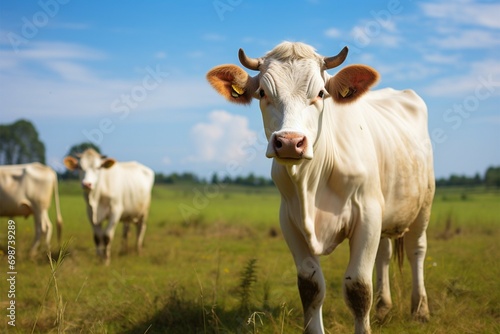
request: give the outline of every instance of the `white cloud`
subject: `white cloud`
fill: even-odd
[[[203,40],[208,41],[218,42],[225,41],[226,39],[226,37],[222,35],[214,33],[207,33],[202,36],[202,38]]]
[[[100,51],[78,44],[55,42],[32,42],[24,49],[18,53],[9,48],[0,50],[0,82],[8,83],[0,89],[0,98],[3,108],[3,116],[10,118],[21,116],[26,117],[43,116],[54,116],[71,117],[103,115],[107,117],[118,117],[111,110],[112,103],[123,100],[123,96],[135,94],[139,97],[131,102],[133,106],[130,111],[143,110],[177,110],[184,108],[206,106],[220,102],[203,77],[189,78],[182,76],[178,79],[169,73],[159,76],[159,82],[151,77],[151,72],[157,72],[157,64],[145,64],[133,79],[127,78],[120,78],[118,73],[113,77],[105,77],[93,68],[89,60],[99,61],[107,59],[105,54]],[[160,72],[166,71],[161,67]],[[145,91],[147,95],[141,94]]]
[[[166,52],[162,51],[157,51],[159,52],[154,53],[154,58],[159,59],[165,59],[167,56]]]
[[[500,44],[500,37],[498,33],[500,28],[500,20],[498,20],[498,13],[500,13],[500,3],[490,3],[480,2],[473,0],[449,1],[442,0],[432,3],[421,3],[419,5],[424,16],[429,19],[429,25],[432,26],[433,37],[429,38],[428,43],[436,46],[441,49],[450,49],[454,50],[467,49],[489,49],[498,47]]]
[[[470,72],[460,75],[446,77],[429,84],[425,89],[426,93],[430,95],[437,96],[465,97],[471,94],[474,95],[478,87],[484,86],[491,93],[496,96],[500,95],[500,61],[495,59],[487,59],[482,61],[473,63],[470,66]]]
[[[7,45],[0,49],[0,70],[13,73],[29,68],[30,65],[39,65],[55,70],[54,62],[66,62],[66,66],[70,62],[96,60],[102,60],[106,58],[106,54],[100,51],[80,45],[71,43],[51,42],[30,42],[24,47],[18,49],[17,51]]]
[[[49,61],[44,64],[55,72],[65,80],[69,81],[94,82],[98,80],[93,73],[85,67],[76,63],[67,61]]]
[[[328,28],[324,33],[326,37],[331,38],[337,38],[341,36],[342,34],[340,30],[335,28]]]
[[[441,38],[432,38],[430,42],[441,48],[450,49],[480,48],[488,48],[495,47],[500,45],[500,37],[497,33],[489,31],[480,30],[473,30],[455,31],[454,35],[448,34],[445,35]]]
[[[448,55],[432,52],[434,53],[423,53],[423,59],[426,61],[430,63],[439,64],[445,64],[447,65],[454,64],[458,63],[460,57],[457,55]]]
[[[401,44],[402,40],[393,21],[389,21],[379,22],[374,20],[372,21],[367,21],[353,27],[349,34],[354,43],[358,47],[365,47],[369,45],[377,45],[383,47],[397,47]]]
[[[168,157],[166,156],[162,158],[162,164],[164,165],[168,165],[166,166],[172,165],[172,160]]]
[[[104,59],[106,56],[103,52],[78,44],[62,42],[29,42],[25,48],[20,48],[19,52],[13,54],[13,56],[23,59],[41,60],[52,59],[69,59],[92,60]]]
[[[443,19],[454,23],[478,26],[495,29],[500,28],[500,21],[498,18],[500,11],[500,3],[482,3],[475,1],[466,0],[464,1],[443,1],[435,3],[421,3],[420,6],[424,14],[429,17]]]
[[[205,123],[197,123],[191,129],[190,134],[195,152],[187,158],[188,161],[195,162],[215,162],[224,164],[228,162],[243,162],[247,157],[244,150],[255,143],[257,139],[257,134],[249,128],[248,121],[246,117],[231,114],[223,110],[214,110],[209,115],[209,121]]]
[[[204,52],[200,50],[195,50],[197,51],[191,51],[187,53],[187,57],[193,59],[198,59],[203,57],[204,56]]]
[[[435,67],[427,65],[417,62],[406,62],[402,63],[395,63],[378,65],[377,69],[381,74],[383,79],[393,80],[400,81],[410,81],[421,80],[433,75],[439,73],[439,69]]]

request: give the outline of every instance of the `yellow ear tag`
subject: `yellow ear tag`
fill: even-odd
[[[233,91],[232,92],[232,96],[236,98],[244,94],[245,90],[241,88],[233,84],[234,85],[231,85]]]
[[[348,94],[349,96],[350,90],[350,88],[349,87],[345,87],[340,93],[342,97],[344,97],[345,98]]]

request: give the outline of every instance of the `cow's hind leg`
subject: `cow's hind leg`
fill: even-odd
[[[128,252],[128,236],[130,227],[130,223],[128,222],[124,222],[123,225],[122,238],[122,242],[120,254],[123,255],[127,254]]]
[[[146,222],[144,217],[140,219],[136,227],[137,231],[136,248],[137,254],[141,254],[143,245],[144,238],[146,230]]]
[[[49,254],[51,251],[51,240],[53,228],[47,210],[44,210],[42,214],[42,234],[44,237],[44,239],[46,250]]]
[[[409,231],[405,234],[404,239],[406,254],[411,266],[412,274],[412,286],[411,309],[412,314],[415,319],[424,322],[429,320],[429,313],[427,297],[424,281],[424,264],[427,247],[426,228],[428,224],[429,214],[428,210],[422,210],[414,223],[410,227]]]
[[[392,252],[392,246],[390,238],[381,238],[376,259],[376,275],[377,279],[376,284],[376,294],[375,303],[376,311],[375,316],[379,322],[383,322],[392,307],[392,302],[390,288],[389,268]]]
[[[35,212],[34,215],[35,233],[34,240],[29,252],[29,256],[32,260],[35,257],[38,251],[39,246],[40,242],[43,232],[43,223],[42,214],[40,213]]]

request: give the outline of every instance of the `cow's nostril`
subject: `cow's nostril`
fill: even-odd
[[[299,148],[302,146],[303,146],[304,142],[304,141],[302,140],[297,143],[296,147]]]
[[[276,139],[275,143],[275,147],[279,149],[280,148],[283,146],[282,142],[278,139]]]

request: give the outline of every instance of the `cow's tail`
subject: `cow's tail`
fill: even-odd
[[[55,172],[54,191],[54,196],[56,211],[56,216],[57,214],[56,220],[57,236],[59,247],[61,244],[62,230],[62,226],[63,222],[61,213],[60,208],[59,198],[58,185],[58,180],[57,175]]]
[[[400,273],[402,273],[402,269],[404,261],[404,236],[400,236],[402,237],[395,238],[394,241],[394,257],[396,262],[397,262]]]

